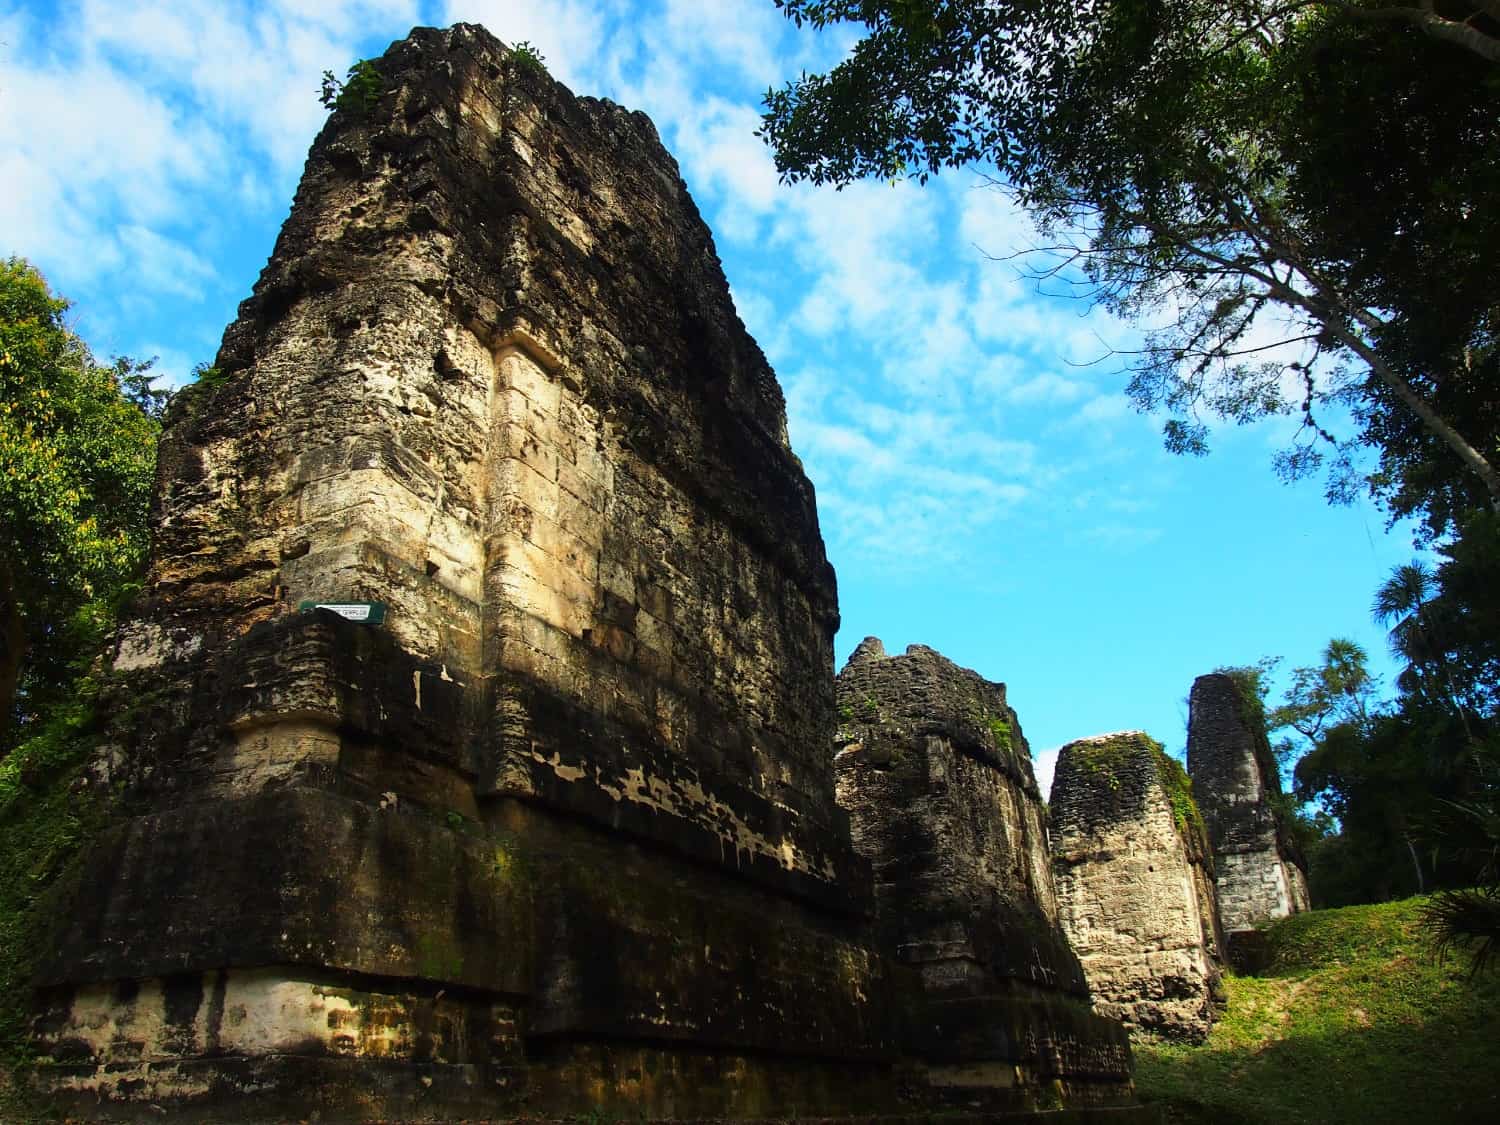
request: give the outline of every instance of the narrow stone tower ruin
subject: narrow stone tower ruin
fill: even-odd
[[[1222,974],[1223,942],[1220,932],[1208,840],[1183,769],[1143,732],[1129,731],[1075,741],[1061,748],[1054,778],[1050,808],[1057,890],[1063,927],[1083,963],[1098,1011],[1144,1032],[1166,1038],[1200,1042],[1209,1032]]]
[[[1232,676],[1216,673],[1197,677],[1190,692],[1187,765],[1210,838],[1217,870],[1220,914],[1225,931],[1231,935],[1253,929],[1257,923],[1309,909],[1305,863],[1278,824],[1269,799],[1281,792],[1279,775],[1259,708],[1245,698]]]
[[[1037,1090],[1056,1082],[1075,1093],[1129,1076],[1128,1042],[1120,1025],[1090,1013],[1082,967],[1059,927],[1042,802],[1032,771],[1029,750],[1003,684],[992,683],[924,646],[913,645],[902,655],[887,656],[878,638],[869,637],[856,649],[837,679],[840,724],[835,762],[838,802],[850,815],[855,848],[874,865],[880,948],[919,972],[925,996],[915,1043],[928,1062],[930,1079],[960,1104],[1036,1105]],[[1023,1035],[998,1034],[1007,1025],[1027,1028]]]
[[[380,89],[345,97],[319,137],[271,260],[225,336],[214,375],[176,402],[162,444],[149,586],[123,626],[104,703],[113,731],[93,770],[110,818],[56,901],[57,933],[41,967],[40,1080],[87,1116],[208,1121],[504,1118],[579,1114],[671,1118],[889,1112],[908,1104],[904,975],[871,941],[872,882],[834,797],[832,644],[837,604],[809,483],[789,448],[777,380],[737,317],[707,229],[645,116],[571,93],[477,26],[418,30],[371,64]],[[1129,1097],[1117,1071],[1088,1094],[1095,1103]]]

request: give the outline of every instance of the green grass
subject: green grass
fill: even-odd
[[[1145,1045],[1136,1047],[1137,1085],[1143,1097],[1165,1106],[1168,1122],[1225,1125],[1382,1125],[1387,1122],[1432,1125],[1500,1121],[1500,974],[1494,971],[1469,979],[1467,959],[1453,958],[1440,965],[1417,921],[1422,898],[1393,903],[1314,912],[1279,921],[1269,932],[1271,963],[1264,976],[1228,979],[1229,1004],[1206,1044],[1196,1047]]]

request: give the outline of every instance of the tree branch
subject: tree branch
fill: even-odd
[[[1486,14],[1495,19],[1500,19],[1500,4],[1490,0],[1478,0],[1479,7],[1468,20],[1461,21],[1449,19],[1438,14],[1431,0],[1427,0],[1418,7],[1402,6],[1370,8],[1344,0],[1319,0],[1323,5],[1334,8],[1352,19],[1373,22],[1406,22],[1431,37],[1464,48],[1491,62],[1500,63],[1500,39],[1477,28],[1470,21],[1477,15]]]

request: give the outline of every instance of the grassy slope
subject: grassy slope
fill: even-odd
[[[1231,1125],[1360,1125],[1500,1122],[1500,971],[1469,979],[1467,961],[1452,959],[1440,966],[1416,924],[1421,898],[1401,902],[1314,912],[1280,921],[1269,931],[1273,962],[1264,976],[1229,979],[1229,1004],[1207,1043],[1200,1047],[1138,1046],[1138,1086],[1143,1096],[1167,1106],[1169,1121]]]

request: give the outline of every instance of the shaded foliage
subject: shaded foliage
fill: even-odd
[[[1433,888],[1457,888],[1494,878],[1494,850],[1500,843],[1500,808],[1500,716],[1496,682],[1500,660],[1500,519],[1481,509],[1468,515],[1457,538],[1437,548],[1438,566],[1415,563],[1398,567],[1376,593],[1372,614],[1388,627],[1392,650],[1403,663],[1393,700],[1376,702],[1361,652],[1344,642],[1332,642],[1320,667],[1295,670],[1287,702],[1275,710],[1273,722],[1299,735],[1283,742],[1284,758],[1300,754],[1295,770],[1297,799],[1315,802],[1340,822],[1340,833],[1316,845],[1311,852],[1313,892],[1320,904],[1370,901]]]
[[[67,696],[72,679],[98,646],[120,598],[127,596],[148,550],[147,518],[164,394],[151,388],[149,366],[122,359],[100,365],[63,320],[68,304],[51,293],[44,279],[26,262],[12,258],[0,266],[0,755],[12,747],[52,704]]]

